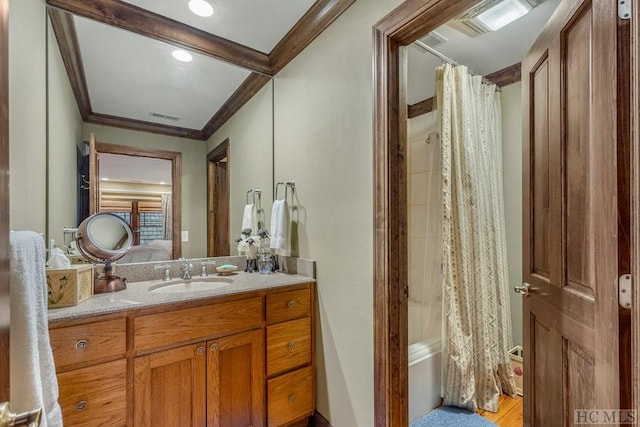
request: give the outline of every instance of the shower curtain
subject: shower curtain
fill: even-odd
[[[161,203],[163,218],[164,240],[173,240],[173,219],[172,198],[172,194],[161,194]]]
[[[500,392],[514,396],[516,388],[510,365],[508,351],[512,344],[508,284],[502,179],[502,136],[500,95],[495,85],[485,84],[480,76],[471,76],[464,66],[452,66],[447,64],[437,69],[437,103],[440,110],[443,213],[443,267],[445,326],[444,381],[444,405],[458,406],[474,411],[478,408],[497,412]]]

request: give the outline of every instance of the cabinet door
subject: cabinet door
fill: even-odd
[[[209,427],[263,427],[265,420],[265,405],[264,392],[265,385],[264,368],[264,333],[262,329],[230,336],[208,342],[208,392],[207,399]]]
[[[135,427],[172,427],[179,426],[204,427],[206,423],[206,356],[205,342],[159,352],[135,359],[134,399]]]

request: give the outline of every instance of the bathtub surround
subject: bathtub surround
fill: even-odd
[[[444,404],[476,411],[478,407],[494,412],[498,410],[498,400],[501,392],[515,396],[516,388],[511,369],[508,351],[512,346],[508,288],[508,277],[502,184],[502,136],[500,95],[495,85],[485,84],[480,76],[472,76],[465,66],[453,66],[446,64],[436,70],[440,120],[443,186],[443,262],[445,321]]]

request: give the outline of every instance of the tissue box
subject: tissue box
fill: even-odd
[[[93,265],[90,264],[86,265],[73,265],[69,268],[46,268],[48,297],[48,308],[56,308],[74,306],[93,295]]]

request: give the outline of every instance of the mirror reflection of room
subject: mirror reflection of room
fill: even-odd
[[[98,211],[112,213],[126,221],[132,229],[134,234],[133,246],[127,255],[119,263],[134,262],[159,261],[171,259],[172,247],[172,206],[171,191],[172,181],[170,160],[104,153],[98,155],[99,172],[98,193]]]

